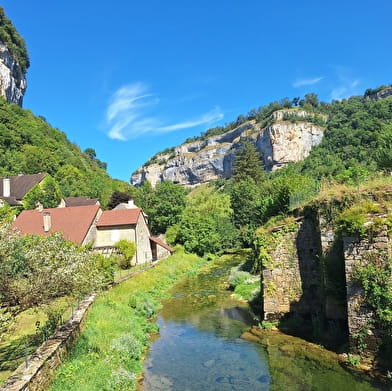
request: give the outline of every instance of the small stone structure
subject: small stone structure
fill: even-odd
[[[95,299],[95,293],[81,302],[77,310],[73,312],[73,317],[58,329],[55,334],[39,347],[36,352],[27,358],[28,367],[25,362],[19,366],[11,377],[0,387],[0,391],[42,391],[47,390],[51,383],[55,370],[60,366],[75,340],[80,334],[82,330],[86,312]]]
[[[320,312],[320,284],[319,261],[317,256],[319,252],[319,237],[315,228],[313,219],[310,217],[297,222],[297,230],[283,233],[277,246],[271,254],[272,263],[263,269],[263,283],[264,319],[270,321],[280,319],[289,313],[298,313],[304,315]]]
[[[298,314],[315,328],[324,325],[324,331],[338,327],[343,333],[347,334],[351,352],[358,352],[358,342],[361,346],[361,354],[372,356],[378,349],[378,332],[374,325],[374,315],[371,309],[366,305],[363,290],[353,277],[356,267],[372,262],[376,259],[379,265],[384,266],[392,255],[391,243],[386,226],[364,239],[338,236],[322,216],[314,214],[306,217],[297,222],[297,229],[286,232],[284,227],[277,228],[271,234],[281,231],[276,247],[270,252],[271,260],[262,270],[263,292],[262,304],[264,320],[271,321],[279,320],[289,315]],[[336,287],[336,278],[340,285]]]

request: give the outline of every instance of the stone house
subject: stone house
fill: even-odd
[[[21,212],[12,225],[15,228],[23,235],[28,233],[42,235],[48,235],[55,232],[62,232],[64,238],[73,242],[79,245],[85,245],[94,242],[96,235],[96,225],[102,214],[102,210],[100,205],[90,205],[88,206],[79,206],[63,208],[53,208],[43,209],[42,207],[34,210],[25,210]]]
[[[140,264],[163,259],[172,253],[173,249],[166,244],[159,238],[151,237],[147,217],[141,209],[136,207],[131,200],[128,204],[120,204],[115,210],[103,211],[98,201],[92,205],[71,206],[45,209],[41,206],[34,210],[23,210],[13,223],[13,227],[22,234],[29,234],[47,235],[58,231],[63,233],[63,237],[79,245],[93,244],[94,250],[105,254],[110,254],[115,251],[114,244],[122,239],[134,242],[136,246],[135,263]],[[86,201],[81,199],[82,203]],[[78,204],[80,200],[76,200]]]
[[[22,200],[24,197],[35,185],[40,184],[47,175],[46,173],[36,173],[38,174],[23,175],[21,174],[17,176],[6,177],[0,178],[0,206],[3,206],[5,201],[12,206],[22,206]]]
[[[97,231],[94,249],[103,253],[110,252],[116,242],[123,239],[134,242],[136,245],[135,264],[140,264],[148,262],[153,259],[150,241],[151,236],[146,217],[141,209],[134,206],[130,208],[119,208],[103,212],[97,224]]]

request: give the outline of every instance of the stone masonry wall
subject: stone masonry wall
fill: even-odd
[[[74,311],[73,318],[60,327],[54,335],[37,349],[35,353],[28,357],[28,367],[24,363],[19,366],[11,377],[0,387],[0,391],[42,391],[47,390],[51,383],[55,370],[60,366],[75,340],[81,333],[86,312],[95,299],[95,295],[91,295],[80,303],[78,309]]]
[[[264,319],[270,321],[279,319],[289,313],[295,312],[306,315],[312,313],[316,313],[320,311],[320,278],[317,253],[319,252],[319,236],[315,228],[315,224],[312,218],[305,218],[297,224],[297,229],[293,231],[280,233],[277,247],[271,253],[271,263],[268,265],[264,265],[263,273],[263,293]]]
[[[350,350],[354,352],[358,352],[358,343],[362,344],[366,353],[374,354],[377,350],[377,339],[378,333],[372,323],[374,315],[372,310],[368,307],[364,301],[364,290],[353,280],[353,274],[357,265],[364,265],[377,259],[377,262],[385,265],[388,259],[391,255],[391,248],[387,230],[383,229],[373,237],[360,240],[359,238],[349,237],[343,238],[347,287],[347,313],[350,345]]]
[[[293,302],[298,302],[302,294],[299,266],[297,259],[295,244],[295,239],[297,232],[289,232],[282,235],[281,241],[271,255],[272,260],[271,264],[264,268],[262,272],[263,284],[264,319],[268,321],[274,321],[279,319],[283,316],[291,311],[291,306]]]

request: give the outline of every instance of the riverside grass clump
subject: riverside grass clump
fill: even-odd
[[[159,305],[159,301],[167,290],[182,276],[198,269],[205,261],[194,255],[184,253],[179,247],[173,255],[161,262],[155,267],[137,275],[108,291],[101,294],[88,313],[85,330],[77,341],[65,363],[56,372],[50,391],[63,391],[67,390],[90,391],[96,390],[105,391],[125,391],[136,390],[137,378],[141,375],[143,368],[143,359],[149,344],[149,334],[158,331],[157,325],[150,320],[156,315]]]

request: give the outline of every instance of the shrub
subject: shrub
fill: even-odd
[[[234,288],[239,285],[245,282],[246,280],[251,278],[252,276],[251,274],[245,271],[239,270],[238,267],[232,269],[229,277],[228,282],[231,288]]]
[[[118,264],[120,268],[125,269],[129,268],[130,266],[134,266],[133,262],[133,258],[136,252],[136,246],[134,242],[131,242],[124,239],[122,239],[115,243],[114,247],[118,249],[123,258],[119,260],[119,264]]]

